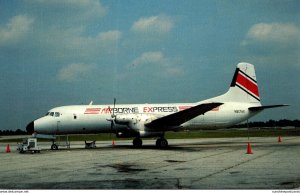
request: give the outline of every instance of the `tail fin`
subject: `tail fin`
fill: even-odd
[[[253,65],[248,63],[239,63],[234,74],[229,90],[224,94],[218,97],[217,97],[213,99],[218,99],[219,101],[226,102],[236,102],[255,103],[260,104],[260,99],[258,85],[256,79],[255,70]]]

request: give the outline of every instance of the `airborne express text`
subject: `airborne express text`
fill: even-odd
[[[117,108],[113,108],[107,107],[109,108],[88,108],[85,110],[85,114],[113,114],[111,113],[118,114],[122,114],[135,113],[139,113],[139,108],[137,107],[131,107]],[[142,112],[145,113],[152,113],[163,112],[167,113],[178,112],[178,108],[176,106],[170,107],[162,107],[156,106],[152,107],[148,106],[144,106],[143,108],[142,106]]]

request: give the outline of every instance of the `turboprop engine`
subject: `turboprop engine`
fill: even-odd
[[[115,115],[115,120],[114,120],[116,124],[125,125],[129,126],[127,127],[139,133],[140,137],[145,137],[156,136],[162,132],[155,132],[147,130],[147,127],[144,125],[154,120],[159,118],[151,114],[123,114],[121,115]]]

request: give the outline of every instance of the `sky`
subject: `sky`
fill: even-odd
[[[258,121],[286,119],[299,119],[300,111],[300,11],[300,1],[294,0],[143,0],[0,0],[0,85],[1,89],[0,102],[0,129],[24,129],[29,122],[43,115],[50,109],[57,106],[87,104],[92,101],[96,104],[111,104],[116,97],[118,103],[162,103],[195,102],[222,94],[228,90],[236,65],[240,62],[248,62],[255,65],[261,100],[263,105],[280,104],[290,104],[290,107],[267,110],[249,121]]]

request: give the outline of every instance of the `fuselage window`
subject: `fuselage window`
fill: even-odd
[[[74,119],[77,119],[77,115],[75,114],[73,114]]]
[[[59,112],[55,112],[55,117],[59,117],[60,115],[60,113]]]

